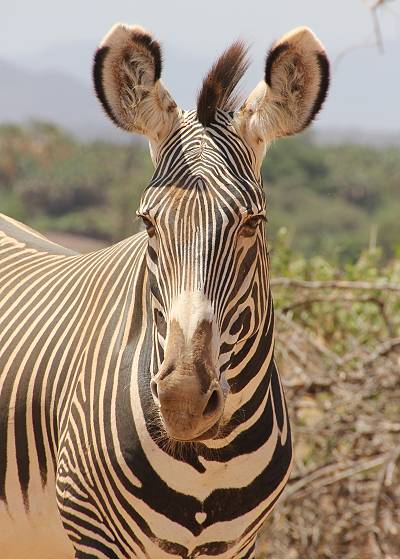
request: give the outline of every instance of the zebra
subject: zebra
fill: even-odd
[[[195,111],[181,110],[161,81],[161,47],[150,33],[140,27],[117,24],[108,32],[95,54],[93,70],[95,90],[105,112],[118,127],[147,136],[155,171],[142,196],[138,212],[145,230],[112,246],[82,255],[53,243],[39,233],[7,216],[0,217],[0,548],[3,559],[91,559],[254,558],[256,536],[287,483],[292,463],[291,431],[282,387],[274,359],[274,314],[270,289],[266,229],[266,208],[260,166],[272,140],[305,130],[320,110],[329,86],[329,63],[322,44],[308,27],[296,28],[274,43],[266,58],[264,78],[241,106],[235,88],[249,65],[246,45],[238,40],[219,57],[203,81]]]

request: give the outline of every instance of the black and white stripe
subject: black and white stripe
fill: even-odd
[[[147,135],[156,169],[138,210],[148,230],[106,249],[82,256],[63,248],[10,218],[0,216],[0,556],[9,559],[207,559],[255,559],[255,537],[288,481],[292,458],[290,428],[280,379],[274,361],[274,314],[270,291],[265,223],[267,211],[259,169],[270,141],[305,129],[321,108],[329,86],[329,63],[322,44],[311,30],[301,26],[284,35],[267,54],[264,77],[240,107],[234,90],[247,67],[246,48],[239,40],[221,55],[203,81],[195,112],[182,112],[161,81],[161,47],[152,35],[141,27],[117,24],[106,34],[94,58],[93,76],[96,93],[107,115],[122,129]]]
[[[26,542],[14,540],[29,525],[40,526],[41,539],[31,557],[124,558],[253,558],[256,534],[287,481],[291,460],[290,430],[280,381],[273,359],[274,327],[264,223],[250,239],[237,237],[245,217],[266,213],[261,180],[252,170],[252,153],[234,132],[229,114],[219,110],[215,123],[204,129],[193,112],[182,115],[182,124],[159,151],[157,169],[142,199],[140,213],[154,220],[158,242],[144,232],[105,250],[86,255],[74,254],[50,243],[21,224],[2,218],[0,294],[0,411],[0,548],[8,550],[10,559],[26,556]],[[220,333],[219,367],[229,386],[222,427],[214,438],[200,443],[167,444],[149,387],[163,357],[166,324],[173,300],[186,290],[201,290],[213,306]],[[55,509],[55,499],[68,541],[64,536]],[[53,548],[46,553],[46,529]]]

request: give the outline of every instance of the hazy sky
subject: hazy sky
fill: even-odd
[[[247,92],[262,77],[265,54],[273,41],[292,28],[301,25],[309,25],[324,43],[335,70],[329,100],[319,122],[324,126],[343,128],[387,130],[397,133],[400,129],[400,114],[398,101],[400,86],[398,55],[400,51],[400,0],[392,0],[387,7],[378,12],[385,45],[385,56],[380,56],[375,48],[350,50],[351,48],[373,43],[374,37],[371,15],[362,0],[169,0],[0,0],[0,58],[16,62],[34,70],[53,68],[74,75],[89,84],[93,52],[96,46],[114,22],[138,23],[150,29],[162,43],[165,62],[163,77],[178,102],[186,108],[192,107],[201,77],[216,57],[238,36],[250,43],[253,63],[242,88]],[[351,52],[337,65],[338,55],[347,51]]]
[[[152,30],[165,43],[184,49],[189,52],[213,52],[224,47],[238,35],[258,45],[268,46],[272,40],[293,27],[300,25],[309,25],[319,34],[330,52],[334,53],[347,46],[362,42],[372,35],[371,17],[362,0],[185,0],[108,0],[0,0],[0,56],[7,57],[43,49],[55,43],[91,41],[96,43],[114,22],[140,23]],[[400,40],[400,2],[394,0],[380,15],[386,40]]]

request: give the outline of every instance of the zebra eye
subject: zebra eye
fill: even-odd
[[[246,220],[242,225],[241,230],[241,234],[242,234],[247,237],[251,236],[252,235],[256,232],[259,225],[262,221],[265,221],[265,216],[263,215],[255,215],[257,216],[252,216],[247,219]]]
[[[144,225],[149,236],[149,237],[153,237],[155,234],[155,229],[154,225],[150,219],[148,217],[144,216],[140,216],[142,219]]]

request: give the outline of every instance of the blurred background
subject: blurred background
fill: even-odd
[[[248,1],[245,12],[239,1],[203,2],[200,10],[189,3],[183,14],[180,1],[139,3],[126,0],[117,0],[109,4],[72,0],[65,2],[15,0],[2,3],[0,23],[0,208],[44,232],[86,235],[110,243],[134,232],[133,216],[141,193],[153,171],[145,141],[115,128],[104,115],[94,94],[91,82],[92,57],[96,46],[115,21],[138,22],[152,30],[162,42],[164,57],[163,79],[179,104],[186,109],[193,108],[202,77],[216,57],[238,36],[250,43],[252,64],[241,88],[246,95],[262,78],[265,55],[271,43],[291,28],[305,24],[313,28],[326,46],[333,68],[332,86],[326,106],[311,131],[301,136],[275,143],[265,161],[263,172],[270,208],[270,233],[272,241],[280,228],[286,227],[288,239],[294,249],[308,255],[318,252],[339,260],[354,260],[364,248],[377,243],[387,259],[396,254],[400,245],[399,153],[400,141],[400,75],[398,58],[400,50],[400,6],[398,1],[316,0],[266,2]]]
[[[0,3],[0,211],[28,224],[62,244],[83,252],[100,248],[138,231],[135,209],[153,170],[145,140],[115,129],[105,118],[93,93],[91,81],[92,56],[98,43],[114,22],[139,23],[153,31],[162,42],[164,57],[163,80],[183,109],[193,108],[201,79],[213,61],[237,36],[250,42],[252,65],[242,85],[244,96],[262,79],[265,54],[271,43],[294,26],[309,25],[325,44],[332,63],[332,86],[325,107],[310,132],[273,144],[262,168],[268,202],[272,280],[277,312],[277,355],[285,384],[295,437],[295,469],[286,493],[266,527],[257,552],[260,559],[343,559],[400,559],[400,241],[400,0],[290,0],[270,1],[204,0],[198,3],[114,0],[110,3],[89,1],[12,0]]]

